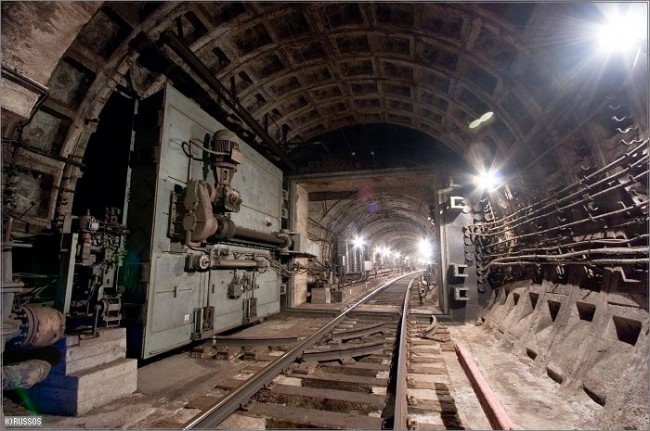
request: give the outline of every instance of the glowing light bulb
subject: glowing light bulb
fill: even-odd
[[[493,191],[497,189],[501,182],[501,179],[497,172],[493,170],[486,170],[479,172],[479,175],[475,178],[475,182],[481,189],[491,191]]]
[[[613,13],[608,16],[606,22],[598,27],[597,32],[597,37],[601,50],[611,53],[616,51],[620,52],[637,48],[642,41],[646,38],[647,24],[647,19],[644,13],[638,11],[630,12],[624,14],[618,13]]]
[[[480,121],[483,122],[484,122],[490,119],[495,114],[491,111],[489,111],[485,113],[480,117]]]

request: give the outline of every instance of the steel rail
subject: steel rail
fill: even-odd
[[[393,430],[407,430],[408,409],[407,390],[407,376],[408,372],[407,365],[407,338],[408,332],[407,327],[407,323],[409,304],[409,295],[411,287],[415,279],[415,277],[409,284],[407,288],[403,306],[401,322],[400,323],[400,335],[397,360],[397,368],[395,398]]]
[[[493,429],[500,430],[512,430],[516,429],[515,425],[511,420],[497,397],[494,393],[476,365],[467,349],[461,343],[455,343],[455,350],[460,363],[472,385],[483,409],[486,414]]]
[[[268,386],[277,375],[284,371],[307,349],[323,338],[344,318],[359,305],[367,301],[389,286],[401,279],[414,273],[409,273],[392,279],[368,294],[352,305],[315,333],[284,354],[261,371],[258,375],[253,377],[218,403],[194,418],[183,427],[184,430],[196,428],[205,429],[214,428],[243,405],[260,390]]]

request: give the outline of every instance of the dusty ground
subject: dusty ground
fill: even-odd
[[[522,429],[546,430],[557,429],[565,430],[572,429],[602,429],[601,425],[595,420],[602,407],[593,402],[584,393],[567,399],[567,395],[559,391],[560,386],[548,377],[533,375],[529,367],[530,359],[526,357],[519,357],[503,348],[489,332],[472,324],[449,326],[449,331],[454,341],[463,343],[470,351],[474,360],[517,428]]]
[[[245,368],[252,365],[252,361],[191,358],[189,352],[183,352],[138,368],[138,389],[136,393],[77,417],[43,416],[43,428],[69,429],[76,428],[94,429],[111,428],[136,428],[140,429],[165,428],[179,429],[201,411],[184,407],[192,400],[205,395],[216,397],[223,395],[222,391],[213,387],[224,379],[236,377]],[[321,318],[315,318],[279,315],[261,324],[247,328],[240,334],[251,336],[301,336],[312,327],[322,325],[325,320]],[[25,408],[6,398],[3,398],[3,410],[5,415],[29,415]]]
[[[458,415],[461,422],[467,429],[483,430],[491,428],[490,422],[483,411],[479,401],[475,394],[471,385],[454,352],[442,352],[442,356],[449,375],[451,386],[453,390],[454,401],[458,411]]]
[[[132,395],[78,417],[44,416],[44,428],[77,428],[95,429],[108,428],[179,428],[197,414],[200,410],[184,408],[189,401],[204,395],[218,397],[223,393],[213,387],[222,379],[232,377],[251,364],[250,361],[233,360],[227,361],[191,358],[187,352],[169,357],[140,368],[138,375],[138,391]],[[472,325],[448,326],[453,339],[466,345],[474,359],[515,424],[521,429],[599,429],[599,425],[594,418],[601,408],[584,395],[584,399],[565,399],[566,395],[559,392],[559,385],[546,376],[537,376],[530,373],[528,357],[518,357],[505,350],[492,335],[480,327]],[[490,429],[489,423],[484,415],[469,383],[453,352],[446,352],[443,356],[449,373],[461,421],[467,427],[473,429]],[[299,336],[322,323],[315,317],[278,316],[273,319],[247,329],[243,333],[250,336],[279,336],[294,335]],[[258,428],[259,423],[249,423],[249,419],[242,417],[232,417],[232,423],[221,424],[220,429],[245,427]],[[24,414],[25,410],[5,398],[4,403],[5,414]]]
[[[221,380],[237,376],[252,361],[191,358],[186,351],[166,358],[140,368],[138,374],[138,391],[134,394],[78,417],[44,416],[44,428],[83,428],[90,429],[113,428],[180,428],[200,411],[186,407],[188,402],[204,395],[219,397],[223,393],[214,387]],[[462,342],[468,349],[512,420],[521,429],[596,429],[601,428],[595,419],[602,408],[581,393],[584,398],[569,398],[559,391],[559,385],[546,376],[533,375],[529,368],[530,358],[516,356],[503,348],[493,336],[481,327],[470,325],[448,325],[452,340]],[[444,352],[443,356],[455,393],[454,397],[462,423],[469,429],[491,429],[488,422],[459,363],[454,352]],[[240,334],[251,336],[302,336],[325,323],[325,318],[290,315],[277,315],[261,324],[246,329]],[[229,422],[224,422],[219,429],[242,428],[260,429],[260,422],[234,415]],[[15,415],[26,414],[25,409],[5,397],[3,403],[4,414]]]

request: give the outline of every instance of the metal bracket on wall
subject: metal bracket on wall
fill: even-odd
[[[469,299],[469,288],[467,287],[454,287],[454,299],[458,301],[468,301]]]
[[[463,196],[450,196],[450,209],[457,209],[464,210],[466,207]]]
[[[459,278],[467,278],[469,274],[465,271],[468,267],[468,265],[464,264],[452,263],[453,271],[453,276]]]

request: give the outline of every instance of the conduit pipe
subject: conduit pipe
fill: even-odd
[[[492,244],[486,245],[486,247],[491,247],[509,242],[518,239],[525,238],[567,228],[588,222],[594,222],[603,218],[624,213],[634,208],[639,208],[647,205],[648,201],[646,200],[624,208],[606,213],[588,217],[580,220],[568,223],[554,227],[539,231],[519,235],[509,239],[496,242]]]
[[[640,164],[647,161],[649,156],[645,155],[632,163],[622,170],[614,174],[604,178],[592,184],[587,185],[586,188],[588,190],[617,179],[626,175],[634,168],[642,165]],[[585,188],[566,196],[557,199],[552,202],[534,210],[530,213],[528,213],[514,219],[513,222],[517,222],[523,218],[539,212],[565,201],[574,199],[585,193]],[[647,169],[646,171],[631,177],[633,181],[623,184],[619,184],[605,190],[597,193],[591,196],[592,198],[601,194],[607,191],[611,191],[620,187],[625,187],[632,184],[647,175],[648,171]],[[483,223],[483,225],[497,223],[497,221]],[[503,222],[511,216],[508,216],[498,221]],[[488,230],[493,230],[501,227],[495,227]],[[534,218],[542,217],[545,215],[535,216]],[[563,210],[570,207],[569,206],[560,209]],[[533,221],[526,218],[526,222]]]
[[[639,151],[648,145],[648,138],[641,143],[641,144],[620,156],[615,160],[606,165],[594,172],[584,177],[579,181],[568,186],[556,193],[556,195],[563,194],[570,191],[574,188],[603,173],[620,163],[626,160]],[[552,198],[548,197],[522,208],[521,208],[509,215],[501,219],[500,221],[504,221],[516,216],[539,205],[544,204]],[[496,219],[494,222],[489,222],[484,224],[493,223],[497,223]],[[644,158],[648,158],[647,154]],[[524,217],[526,214],[522,214]]]
[[[647,220],[644,219],[634,220],[611,226],[607,225],[607,229],[620,229],[634,225],[647,225]],[[508,243],[521,239],[521,235],[504,240],[490,244],[484,246],[487,248],[492,247],[498,245],[504,244],[508,245]],[[543,239],[536,240],[537,243],[541,244],[563,239],[572,238],[569,236],[564,237],[558,237]]]
[[[259,267],[260,265],[257,261],[253,260],[237,259],[220,259],[214,261],[210,266],[210,268],[215,269],[250,269]]]
[[[593,254],[601,254],[610,255],[615,254],[619,255],[640,254],[648,254],[648,247],[636,247],[632,248],[626,247],[614,247],[610,248],[591,249],[559,254],[536,254],[508,257],[506,257],[495,259],[495,261],[506,261],[512,259],[559,259],[578,256],[584,256],[589,257]]]
[[[635,184],[640,179],[647,176],[649,171],[647,170],[631,178],[631,180],[627,182],[618,184],[590,195],[586,193],[586,196],[563,207],[559,208],[556,207],[553,211],[530,218],[522,222],[513,225],[503,226],[491,229],[490,232],[484,233],[476,233],[477,236],[495,236],[500,234],[507,230],[511,230],[516,228],[533,222],[538,219],[547,217],[567,210],[577,205],[591,201],[595,198],[610,192]],[[560,198],[552,204],[556,204],[564,200],[565,198]],[[584,191],[580,191],[575,195],[584,194]],[[499,229],[499,232],[491,232],[497,229]],[[551,205],[547,205],[545,208]]]
[[[287,235],[287,237],[280,236],[270,233],[261,232],[250,229],[244,228],[237,226],[233,235],[233,239],[248,241],[259,242],[275,245],[281,247],[288,247],[289,240]]]
[[[650,258],[634,258],[632,259],[597,259],[586,261],[569,261],[555,262],[533,261],[494,262],[490,262],[480,271],[484,272],[489,266],[503,266],[526,265],[604,265],[623,265],[646,264],[650,263]]]
[[[480,269],[483,274],[492,266],[506,266],[520,264],[538,264],[548,262],[555,265],[562,264],[568,264],[568,262],[563,260],[571,257],[586,256],[586,260],[575,261],[571,264],[627,264],[644,263],[650,261],[649,257],[637,259],[636,258],[628,259],[617,259],[616,261],[622,263],[615,263],[606,259],[600,259],[590,260],[591,254],[617,255],[623,255],[648,254],[648,247],[640,247],[636,248],[610,248],[580,251],[554,255],[527,255],[499,258],[492,260]],[[531,261],[526,261],[523,259],[535,259]]]
[[[523,252],[533,252],[546,250],[551,251],[569,247],[590,246],[593,244],[614,244],[618,245],[622,244],[626,244],[650,237],[647,233],[630,239],[618,239],[614,238],[608,239],[603,238],[564,244],[558,244],[554,246],[534,248],[522,248],[522,249],[510,252],[498,254],[483,254],[483,258],[488,257],[495,258],[506,257],[510,255],[517,255]]]
[[[50,95],[48,88],[15,70],[10,69],[2,64],[1,69],[3,78],[8,79],[18,84],[24,88],[39,94],[38,99],[31,109],[29,117],[25,121],[21,122],[21,127],[22,127],[30,122],[42,104],[47,100]]]
[[[591,194],[583,193],[587,196],[577,201],[575,201],[561,208],[557,208],[553,211],[545,214],[539,215],[520,223],[511,226],[507,226],[508,229],[513,229],[522,225],[531,223],[538,219],[547,217],[567,210],[575,206],[589,201],[593,201],[594,199],[610,192],[630,186],[638,182],[642,178],[646,177],[650,171],[647,170],[637,175],[630,177],[632,179],[624,183],[620,183],[595,193]],[[578,195],[583,194],[582,191],[575,194]],[[554,203],[558,204],[563,198]]]
[[[624,188],[632,185],[646,177],[649,171],[647,170],[635,175],[630,175],[629,180],[623,183],[619,183],[590,195],[589,190],[594,189],[605,183],[608,183],[630,174],[631,168],[637,166],[629,165],[626,169],[603,179],[593,184],[588,185],[584,188],[570,195],[555,199],[554,201],[542,207],[517,217],[511,220],[507,220],[510,216],[490,222],[476,223],[480,226],[493,225],[488,228],[486,233],[481,233],[481,235],[496,235],[495,231],[509,229],[529,223],[537,219],[566,210],[576,205],[620,188]],[[573,201],[568,205],[560,208],[558,205],[566,201]],[[555,210],[542,214],[539,212],[552,208]],[[648,157],[644,157],[639,163],[648,161]],[[578,201],[574,200],[582,195],[587,195]]]
[[[636,183],[641,179],[647,176],[650,171],[647,170],[635,176],[630,176],[631,180],[624,183],[620,183],[600,191],[593,194],[589,194],[582,191],[576,193],[570,197],[577,197],[577,195],[585,194],[586,196],[563,207],[557,208],[551,212],[533,217],[522,222],[511,226],[503,226],[508,229],[513,229],[520,226],[531,223],[538,219],[547,217],[564,211],[577,205],[594,200],[594,198],[604,195],[610,192],[630,186]],[[557,204],[561,201],[566,200],[567,197],[556,200],[553,204]]]
[[[488,418],[493,429],[502,430],[514,430],[515,426],[509,417],[507,413],[474,362],[466,348],[459,343],[455,343],[455,350],[461,364]]]

